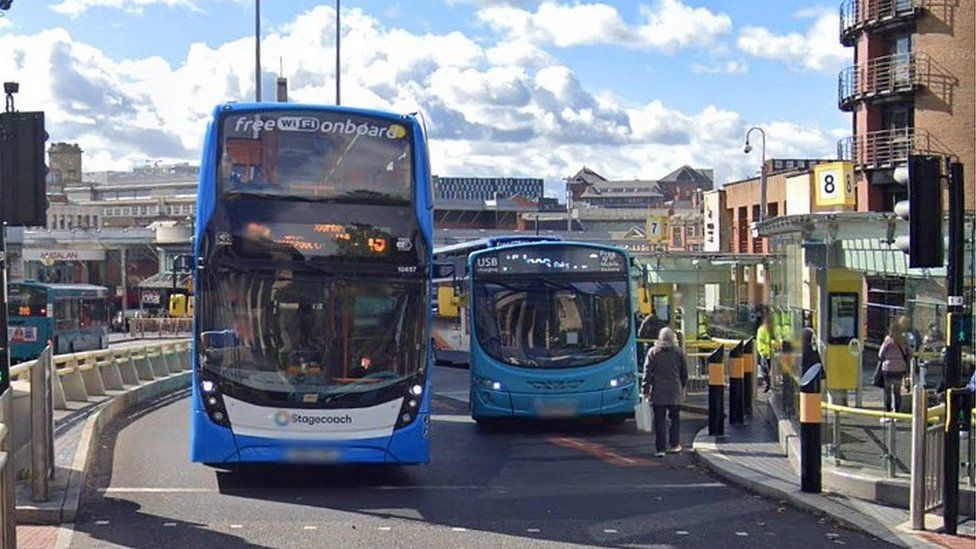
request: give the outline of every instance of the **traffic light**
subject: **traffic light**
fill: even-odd
[[[896,239],[896,246],[909,255],[909,267],[916,268],[942,267],[944,263],[944,245],[942,229],[943,211],[942,205],[941,158],[934,156],[911,155],[908,159],[907,170],[896,171],[896,178],[902,183],[906,183],[908,188],[908,200],[898,202],[894,208],[896,214],[909,221],[909,236],[907,240],[903,237]]]
[[[47,168],[45,164],[45,143],[47,139],[43,112],[5,112],[0,115],[0,220],[12,226],[44,226],[46,222],[47,201],[46,196],[46,184]]]

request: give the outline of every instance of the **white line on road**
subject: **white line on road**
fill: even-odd
[[[381,526],[377,528],[380,531],[391,531],[392,527],[388,526]]]
[[[617,534],[618,532],[618,530],[614,529],[604,529],[603,532],[607,534]]]
[[[448,422],[459,423],[470,423],[472,424],[476,422],[469,416],[464,415],[431,414],[432,421]]]
[[[305,530],[317,530],[317,526],[311,525],[306,525],[302,528]]]
[[[241,524],[231,524],[230,527],[232,529],[239,529],[243,528],[243,525]]]
[[[721,482],[705,482],[703,483],[675,484],[655,484],[651,483],[637,484],[603,485],[598,486],[602,490],[622,491],[665,490],[692,490],[722,488],[727,486]],[[375,490],[380,491],[460,491],[483,490],[499,490],[487,485],[470,485],[384,485],[355,487],[357,491]],[[218,488],[170,487],[111,487],[98,490],[105,494],[182,494],[205,493],[219,493]],[[268,491],[267,487],[253,487],[245,490],[250,491]],[[534,490],[539,487],[531,486],[521,486],[520,489],[529,490]],[[279,488],[273,487],[269,490],[286,490],[289,488]],[[507,493],[520,490],[506,490]],[[661,496],[654,499],[661,500]]]
[[[526,531],[529,533],[538,533],[542,531],[538,528],[528,528]]]
[[[163,523],[164,528],[165,527],[173,527],[177,526],[177,523],[175,522],[167,522]]]
[[[452,527],[451,530],[455,532],[463,532],[467,531],[467,529],[462,527]]]
[[[108,525],[110,521],[106,520],[97,520],[93,523],[96,525]]]

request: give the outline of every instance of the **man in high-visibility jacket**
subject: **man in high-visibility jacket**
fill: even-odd
[[[772,316],[767,310],[767,314],[762,318],[762,323],[758,329],[756,336],[756,348],[762,373],[763,391],[768,393],[771,389],[770,368],[774,342],[774,331],[772,323]]]

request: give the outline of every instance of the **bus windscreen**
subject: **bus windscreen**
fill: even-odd
[[[218,185],[223,194],[267,195],[286,198],[350,200],[408,204],[412,202],[413,178],[412,137],[406,126],[386,119],[355,114],[318,111],[267,111],[234,113],[224,117],[221,128],[221,143]]]

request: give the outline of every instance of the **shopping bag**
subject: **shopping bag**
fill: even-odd
[[[637,429],[642,432],[652,432],[652,419],[650,402],[642,399],[635,407],[635,416]]]

